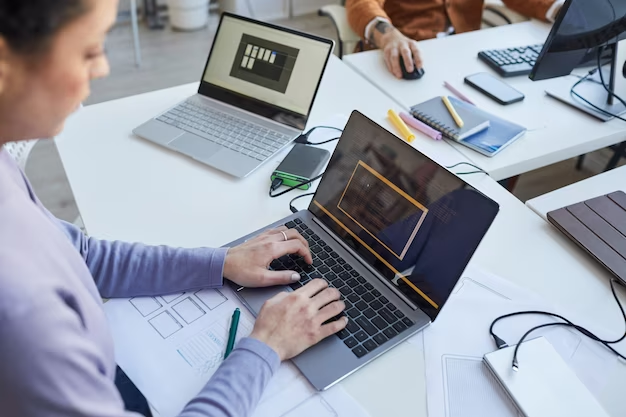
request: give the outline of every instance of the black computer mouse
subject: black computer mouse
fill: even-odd
[[[422,78],[423,74],[425,73],[423,68],[414,68],[414,71],[409,73],[406,69],[404,63],[403,57],[401,55],[400,60],[400,65],[402,73],[402,78],[406,80],[413,80]]]

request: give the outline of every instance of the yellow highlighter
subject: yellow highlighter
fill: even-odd
[[[407,142],[411,143],[415,140],[415,135],[410,131],[408,127],[395,111],[393,109],[389,109],[387,114],[389,118],[392,123],[400,132]]]
[[[441,96],[442,99],[449,112],[460,129],[464,126],[464,122],[463,121],[458,114],[452,104],[446,96]]]

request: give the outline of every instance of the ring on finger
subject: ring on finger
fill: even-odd
[[[284,238],[284,241],[288,241],[289,240],[286,233],[283,231],[281,231],[282,234]]]

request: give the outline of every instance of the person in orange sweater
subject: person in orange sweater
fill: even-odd
[[[400,55],[404,61],[406,70],[410,73],[416,68],[422,68],[422,63],[416,41],[431,38],[480,29],[483,9],[483,0],[346,0],[347,16],[352,29],[364,39],[364,49],[378,48],[382,50],[387,68],[396,78],[401,78]],[[511,9],[526,16],[546,21],[553,22],[565,0],[503,0],[504,4]]]

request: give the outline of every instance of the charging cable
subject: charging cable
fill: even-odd
[[[291,212],[293,213],[297,213],[299,210],[294,206],[294,202],[302,198],[310,196],[312,196],[316,193],[309,193],[298,196],[297,196],[290,201],[289,206]]]
[[[311,133],[318,129],[329,129],[338,131],[343,133],[343,129],[331,126],[326,126],[322,125],[313,127],[306,132],[302,134],[295,139],[295,143],[303,144],[307,145],[316,146],[324,144],[340,139],[340,137],[334,138],[320,142],[311,142],[308,140]]]
[[[476,169],[475,171],[462,172],[454,173],[457,175],[465,175],[481,173],[488,175],[488,173],[479,167],[473,164],[466,162],[462,162],[449,166],[445,166],[445,168],[450,169],[454,168],[461,165],[466,165],[472,167]]]
[[[601,54],[605,47],[598,48],[597,63],[597,67],[588,72],[585,76],[581,77],[572,87],[570,91],[570,95],[574,96],[599,112],[626,122],[626,119],[620,116],[606,110],[592,103],[575,91],[576,87],[582,83],[589,80],[587,79],[599,71],[600,80],[599,84],[601,84],[608,94],[618,100],[624,105],[626,106],[626,102],[611,89],[609,87],[606,83],[602,72],[602,68],[605,64],[601,64]],[[592,80],[590,81],[598,83]]]
[[[280,192],[275,194],[272,193],[283,184],[283,179],[279,178],[275,178],[272,182],[270,187],[269,196],[273,198],[281,196],[302,186],[309,184],[321,178],[324,174],[323,172],[317,176],[306,181],[299,183]]]
[[[545,323],[534,327],[527,331],[520,339],[515,347],[511,366],[514,371],[519,371],[519,363],[517,358],[519,348],[526,338],[533,332],[542,328],[554,326],[563,326],[573,328],[589,338],[602,344],[621,359],[626,361],[626,357],[609,345],[616,344],[626,339],[626,329],[622,336],[615,340],[603,340],[588,330],[574,323],[562,316],[554,313],[542,311],[523,311],[506,314],[497,318],[490,324],[489,332],[499,350],[509,345],[501,338],[496,335],[493,330],[496,323],[501,320],[511,317],[525,315],[544,315],[563,320],[559,322]],[[617,283],[623,286],[625,285],[615,279],[611,279],[610,283],[612,294],[622,314],[626,327],[626,313],[617,295],[614,284]]]

